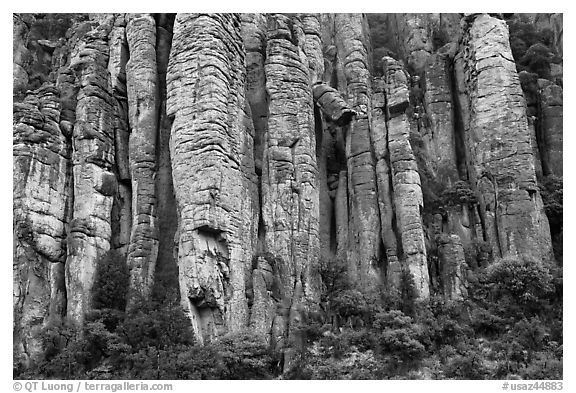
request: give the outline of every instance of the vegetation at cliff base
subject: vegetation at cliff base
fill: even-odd
[[[227,335],[213,342],[199,345],[178,302],[173,299],[143,303],[133,311],[122,310],[124,304],[103,296],[80,331],[68,326],[54,326],[44,330],[44,359],[29,369],[15,369],[14,378],[101,379],[451,379],[562,379],[562,274],[530,259],[504,258],[476,270],[468,288],[469,298],[452,302],[436,294],[426,301],[414,298],[409,274],[403,276],[397,293],[378,288],[368,291],[357,287],[349,281],[340,261],[323,261],[322,272],[325,285],[320,311],[304,313],[296,333],[300,338],[284,349],[292,354],[282,373],[284,359],[281,353],[273,350],[263,337],[248,331]],[[121,288],[113,279],[124,280],[123,274],[109,274],[123,270],[114,263],[115,254],[111,253],[101,277],[107,277],[105,288]]]

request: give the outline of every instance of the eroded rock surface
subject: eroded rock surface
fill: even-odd
[[[304,48],[305,36],[300,19],[277,14],[267,17],[267,40],[265,69],[267,90],[269,94],[268,136],[264,151],[262,179],[262,215],[265,231],[265,250],[273,256],[274,264],[273,269],[278,286],[279,312],[274,319],[272,327],[272,339],[280,348],[293,338],[290,331],[291,324],[299,318],[298,314],[306,301],[317,302],[319,295],[317,275],[319,252],[319,199],[313,107],[313,101],[308,62]]]
[[[159,104],[158,69],[156,59],[156,24],[152,15],[136,15],[127,16],[126,34],[130,58],[126,66],[129,120],[131,131],[129,141],[129,163],[133,198],[132,205],[132,227],[127,259],[127,264],[130,271],[130,301],[139,297],[148,298],[152,287],[158,250],[158,225],[156,215],[155,177],[157,168],[156,144],[158,131]]]
[[[248,310],[245,294],[245,282],[246,264],[251,264],[252,252],[243,233],[253,226],[252,201],[244,196],[247,191],[242,159],[248,136],[244,125],[245,87],[244,52],[239,33],[240,19],[236,15],[179,14],[176,18],[167,77],[168,94],[167,101],[167,113],[174,118],[172,127],[171,144],[172,171],[179,218],[178,260],[182,303],[191,316],[195,332],[205,340],[229,331],[235,331],[248,324]]]
[[[79,87],[72,138],[72,160],[73,194],[72,215],[68,231],[68,255],[66,264],[67,312],[69,318],[78,323],[82,323],[85,313],[92,308],[92,290],[96,275],[98,263],[110,248],[111,228],[111,208],[117,185],[116,175],[111,171],[115,161],[113,120],[114,116],[107,69],[109,56],[108,38],[114,18],[110,16],[102,22],[92,21],[86,24],[86,33],[80,38],[72,50],[69,68],[73,70]]]
[[[52,27],[42,14],[13,16],[14,178],[14,351],[24,364],[43,353],[39,334],[42,328],[60,323],[65,317],[79,326],[93,306],[94,283],[111,249],[130,270],[129,309],[154,294],[181,302],[199,342],[217,340],[223,335],[247,329],[266,338],[272,347],[283,352],[283,368],[289,370],[302,339],[298,326],[313,314],[325,324],[331,317],[326,297],[326,274],[342,267],[351,286],[368,295],[401,287],[408,271],[420,298],[438,294],[448,299],[466,299],[468,270],[487,265],[492,257],[518,256],[548,263],[552,258],[550,232],[536,180],[551,175],[562,176],[562,80],[556,69],[549,81],[523,72],[521,84],[511,53],[507,27],[504,20],[484,14],[394,14],[387,17],[392,48],[380,48],[382,53],[398,52],[398,60],[388,56],[374,65],[367,16],[360,14],[301,14],[99,14],[62,17],[65,24]],[[551,28],[554,50],[561,54],[562,36],[561,15],[532,19]],[[478,245],[483,254],[471,261],[469,251]]]
[[[348,258],[350,273],[354,279],[366,284],[378,282],[380,273],[379,259],[380,253],[380,225],[376,178],[371,144],[369,111],[371,106],[371,77],[368,68],[368,52],[365,44],[367,32],[364,17],[358,14],[337,14],[334,19],[335,39],[345,78],[345,97],[357,115],[345,130],[346,154],[348,173],[349,201],[349,214],[354,234],[347,245],[351,253]]]
[[[547,83],[539,92],[541,102],[540,111],[540,131],[542,135],[543,153],[544,166],[546,174],[552,174],[558,176],[563,176],[563,90],[560,86],[551,83]]]
[[[406,265],[413,277],[417,292],[420,296],[425,298],[429,296],[429,281],[426,251],[422,221],[420,213],[423,206],[423,198],[418,168],[409,139],[410,128],[407,116],[402,108],[408,108],[408,98],[407,75],[398,62],[391,58],[384,58],[384,64],[387,100],[389,109],[388,132],[388,141],[396,218]]]
[[[449,186],[459,179],[455,134],[455,123],[452,100],[450,68],[451,54],[453,57],[455,50],[455,45],[448,45],[446,52],[440,51],[430,56],[425,64],[425,91],[423,95],[423,103],[425,107],[426,124],[423,134],[423,139],[434,174],[436,181]]]
[[[466,21],[463,45],[466,85],[471,111],[466,137],[467,149],[470,154],[469,170],[480,195],[480,207],[489,240],[498,255],[522,255],[546,261],[551,258],[551,252],[549,228],[536,182],[533,156],[527,122],[525,104],[510,48],[507,26],[504,21],[483,14],[472,16]]]
[[[13,177],[13,238],[14,252],[13,269],[14,291],[14,351],[22,357],[24,361],[33,360],[42,353],[41,330],[48,325],[60,321],[66,311],[66,294],[64,278],[64,266],[66,259],[66,226],[69,215],[71,141],[63,133],[60,127],[60,106],[57,89],[53,86],[47,86],[27,94],[23,102],[14,104],[13,152],[14,156]]]

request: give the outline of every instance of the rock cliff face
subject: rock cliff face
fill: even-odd
[[[496,255],[504,256],[521,254],[543,260],[550,260],[552,252],[548,224],[543,209],[543,204],[537,188],[534,161],[526,115],[526,106],[509,46],[505,22],[486,15],[473,15],[464,20],[464,76],[470,111],[468,130],[465,141],[467,146],[470,179],[478,192],[480,213],[486,229],[486,237]]]
[[[167,74],[167,115],[173,117],[170,145],[174,186],[178,211],[179,232],[178,253],[179,278],[181,299],[192,320],[193,326],[200,339],[208,339],[248,325],[248,310],[245,292],[246,278],[252,259],[252,237],[256,236],[254,171],[252,153],[252,140],[253,128],[246,113],[244,57],[245,53],[240,36],[240,18],[235,15],[177,15],[174,27],[174,32]]]
[[[169,275],[178,288],[164,288],[177,296],[200,343],[248,328],[265,337],[275,349],[285,352],[284,366],[289,369],[292,344],[299,340],[298,324],[310,312],[322,313],[326,267],[342,264],[347,279],[363,291],[405,291],[407,284],[421,300],[438,294],[450,299],[466,298],[469,272],[488,262],[481,252],[471,259],[468,250],[480,248],[496,257],[530,258],[546,264],[553,263],[551,235],[537,181],[544,175],[562,176],[562,89],[558,80],[520,78],[511,51],[507,23],[487,14],[389,14],[388,27],[398,53],[373,63],[369,21],[363,14],[108,14],[60,16],[60,28],[51,27],[50,15],[14,15],[13,39],[14,151],[14,353],[22,363],[33,361],[42,353],[41,330],[68,321],[80,326],[93,307],[95,282],[111,251],[118,252],[129,273],[127,308],[137,308]],[[561,48],[562,30],[557,18],[539,18],[554,27],[554,43]]]

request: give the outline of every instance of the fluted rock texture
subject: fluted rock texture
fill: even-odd
[[[390,58],[384,58],[384,65],[388,104],[391,111],[388,123],[388,146],[390,157],[391,170],[398,229],[400,234],[402,247],[406,258],[406,263],[410,272],[413,276],[418,293],[425,297],[429,296],[429,282],[427,270],[427,261],[423,227],[420,211],[423,207],[423,199],[420,176],[417,170],[417,163],[409,139],[409,125],[407,116],[401,108],[408,108],[408,90],[406,73],[396,61]]]
[[[344,74],[345,95],[356,115],[345,130],[346,155],[348,171],[349,197],[349,218],[355,229],[356,234],[348,242],[349,251],[356,250],[349,256],[350,266],[350,274],[361,282],[368,283],[380,275],[378,263],[380,249],[380,223],[378,209],[377,187],[370,133],[371,125],[369,115],[371,104],[371,78],[368,66],[368,55],[366,45],[367,23],[361,15],[337,14],[334,18],[335,38],[338,54]]]
[[[481,214],[486,226],[487,237],[495,253],[502,256],[519,254],[534,257],[540,260],[549,260],[551,256],[550,236],[541,198],[537,189],[533,155],[531,147],[524,99],[508,41],[508,32],[505,22],[487,15],[471,16],[465,21],[463,42],[465,82],[471,110],[466,141],[471,179],[479,191]]]
[[[195,332],[205,340],[231,330],[236,330],[247,323],[248,312],[245,294],[245,274],[252,259],[251,238],[255,233],[256,223],[253,216],[252,188],[247,183],[254,180],[247,171],[253,170],[244,160],[247,149],[251,156],[252,139],[245,121],[245,87],[244,52],[239,33],[240,19],[234,15],[177,15],[167,76],[168,95],[167,114],[174,117],[171,136],[172,171],[178,207],[179,225],[178,261],[181,297],[191,316]]]
[[[141,291],[145,298],[149,293],[152,286],[155,264],[158,252],[155,187],[154,179],[156,168],[156,148],[159,104],[158,73],[156,58],[156,27],[154,19],[149,15],[131,15],[127,17],[126,34],[130,58],[126,65],[126,70],[129,122],[131,130],[129,141],[129,162],[132,191],[132,226],[127,263],[130,273],[131,298]]]
[[[13,215],[14,247],[13,275],[14,285],[14,344],[19,351],[34,357],[42,351],[39,340],[40,330],[52,321],[60,321],[66,309],[65,267],[67,245],[65,224],[69,215],[71,135],[65,136],[60,127],[60,107],[57,88],[45,87],[27,95],[23,102],[14,104],[14,184],[13,195],[14,211]]]
[[[563,89],[559,86],[542,79],[543,85],[539,92],[540,100],[540,120],[541,134],[543,139],[541,143],[543,146],[542,150],[544,170],[547,174],[552,174],[559,176],[563,176],[563,137],[562,133],[563,129]]]
[[[272,15],[267,18],[267,42],[265,67],[266,83],[269,99],[268,135],[264,150],[262,178],[262,216],[265,234],[265,249],[273,258],[273,268],[278,284],[278,293],[274,295],[282,299],[281,311],[273,320],[272,339],[281,343],[285,337],[291,339],[289,322],[298,317],[300,305],[306,301],[317,302],[319,298],[318,278],[317,273],[319,253],[319,210],[318,171],[316,156],[312,90],[310,82],[308,62],[304,49],[305,37],[300,19],[279,15]]]
[[[42,357],[41,330],[68,321],[79,328],[94,308],[95,283],[113,253],[129,273],[127,308],[135,310],[159,291],[180,302],[198,341],[207,342],[247,329],[266,338],[271,347],[284,353],[282,366],[289,371],[300,339],[299,324],[313,314],[327,322],[326,291],[330,273],[341,268],[349,285],[366,294],[408,290],[421,300],[438,294],[446,299],[466,299],[470,272],[489,263],[491,258],[514,257],[553,264],[552,242],[538,182],[548,176],[562,177],[562,76],[557,67],[548,80],[527,72],[517,73],[505,20],[491,14],[392,14],[385,17],[390,45],[384,58],[374,59],[367,16],[362,14],[103,14],[56,16],[37,14],[13,15],[13,137],[14,353],[24,365]],[[551,29],[555,51],[561,55],[562,35],[561,16],[531,17]],[[473,259],[469,250],[483,249]]]
[[[93,21],[86,27],[90,29],[79,39],[72,50],[69,67],[73,70],[79,88],[77,99],[72,137],[72,192],[74,196],[72,206],[72,216],[69,224],[67,248],[68,254],[66,263],[67,315],[74,320],[81,323],[86,311],[90,309],[92,301],[92,289],[96,276],[98,262],[110,248],[111,228],[111,208],[118,181],[112,170],[115,160],[114,148],[113,105],[110,92],[107,67],[109,58],[108,38],[114,18],[110,16],[101,22]]]

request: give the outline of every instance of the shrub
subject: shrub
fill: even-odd
[[[284,377],[286,379],[305,379],[328,380],[342,380],[381,379],[385,377],[385,371],[381,360],[371,351],[360,352],[353,349],[348,352],[343,356],[338,358],[327,356],[316,346],[303,355],[299,357],[296,366],[291,369]]]
[[[180,305],[171,303],[166,305],[150,304],[143,304],[133,312],[127,315],[123,322],[118,326],[117,331],[130,346],[136,350],[152,347],[162,349],[176,345],[192,345],[195,341],[190,325],[190,321],[185,315]]]
[[[470,320],[470,326],[477,334],[485,336],[495,336],[504,332],[505,332],[508,320],[499,316],[484,308],[477,306],[471,311]]]
[[[534,361],[526,367],[520,370],[521,377],[526,380],[563,380],[563,361],[550,356],[548,353],[543,353]]]
[[[529,71],[537,74],[541,78],[550,78],[550,62],[555,62],[557,57],[552,49],[553,45],[553,33],[548,27],[541,30],[537,30],[535,25],[525,18],[521,17],[509,22],[510,43],[513,57],[515,59],[518,71]]]
[[[347,289],[337,294],[332,301],[331,304],[333,311],[343,318],[360,317],[364,316],[368,307],[365,297],[360,291],[353,289]]]
[[[332,297],[337,293],[350,287],[350,284],[347,277],[347,268],[345,262],[337,259],[336,260],[320,259],[320,274],[322,282],[325,287],[324,296],[328,298]]]
[[[413,330],[407,328],[403,329],[395,329],[387,330],[381,333],[378,338],[379,349],[380,353],[396,356],[404,361],[416,361],[421,359],[425,353],[424,345],[417,340],[416,335]]]
[[[444,205],[447,206],[456,206],[468,203],[469,204],[473,204],[477,203],[477,198],[474,192],[468,183],[464,181],[457,181],[450,187],[444,190],[441,197]]]
[[[550,78],[550,64],[553,54],[547,46],[541,43],[536,43],[528,48],[521,58],[519,62],[521,65],[526,66],[529,71],[537,74],[541,78]]]
[[[410,315],[414,315],[416,306],[415,303],[418,297],[418,295],[415,284],[413,276],[407,268],[403,268],[402,270],[400,282],[400,302],[399,306],[400,310],[406,314]]]
[[[372,327],[380,332],[377,337],[379,353],[385,355],[392,355],[403,361],[414,361],[418,360],[424,355],[425,351],[424,345],[418,339],[420,334],[413,322],[413,319],[398,310],[394,310],[386,312],[381,312],[376,315]]]
[[[109,250],[100,260],[97,266],[95,281],[93,287],[93,307],[96,309],[109,309],[124,310],[126,305],[126,300],[129,277],[129,273],[124,259],[118,251],[114,250]]]
[[[545,211],[549,222],[552,238],[552,244],[556,260],[562,264],[563,254],[563,178],[552,175],[547,175],[540,184],[540,189]]]
[[[473,351],[461,355],[457,355],[449,361],[444,370],[446,377],[458,379],[471,379],[473,380],[486,379],[488,372],[482,360],[481,356]]]
[[[539,187],[544,205],[545,211],[552,227],[562,227],[563,221],[563,178],[552,175],[548,175],[543,180]]]
[[[227,335],[212,344],[215,351],[222,360],[223,366],[223,372],[220,379],[268,379],[272,377],[274,360],[264,337],[248,332],[242,332],[240,333]]]
[[[346,347],[350,348],[354,348],[360,352],[370,350],[376,347],[377,340],[372,331],[367,329],[363,329],[359,331],[351,330],[347,330],[342,333],[339,338],[343,343],[344,341]]]
[[[533,317],[529,320],[524,318],[515,324],[512,333],[516,338],[524,347],[534,351],[541,350],[547,343],[549,335],[547,334],[546,329],[538,317]]]
[[[527,49],[531,46],[539,42],[541,38],[534,24],[526,19],[521,19],[509,22],[509,34],[513,57],[517,62],[524,56]]]
[[[159,349],[155,347],[150,347],[142,349],[132,354],[128,357],[127,362],[130,365],[126,372],[130,379],[187,379],[185,380],[196,379],[202,380],[211,379],[220,379],[224,371],[223,365],[213,347],[209,346],[195,346],[191,347],[187,346],[178,345],[165,349]]]
[[[530,259],[521,259],[509,257],[501,259],[489,266],[486,270],[486,279],[489,284],[491,297],[495,300],[505,298],[510,301],[528,307],[533,306],[539,301],[550,295],[553,291],[553,278],[548,268],[541,263]]]

